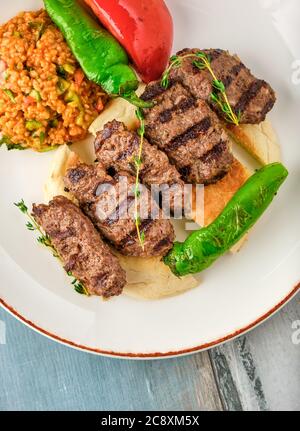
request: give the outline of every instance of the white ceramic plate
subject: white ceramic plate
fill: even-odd
[[[292,82],[293,66],[297,67],[296,59],[300,57],[300,46],[296,44],[300,11],[299,0],[242,0],[168,0],[174,18],[176,38],[174,50],[186,47],[212,47],[225,48],[238,53],[257,75],[269,81],[278,93],[278,102],[270,117],[279,134],[282,145],[284,160],[290,171],[290,176],[273,205],[255,227],[247,244],[237,256],[226,256],[202,275],[200,287],[180,296],[159,301],[144,302],[122,297],[104,303],[97,298],[86,298],[75,293],[70,287],[69,281],[53,257],[37,245],[31,233],[25,229],[23,216],[13,206],[13,202],[23,198],[29,203],[42,201],[42,187],[52,155],[27,152],[14,152],[0,151],[1,257],[1,302],[8,310],[35,329],[57,340],[82,349],[98,353],[129,357],[154,357],[178,355],[204,349],[229,339],[254,327],[281,307],[296,293],[300,278],[300,148],[299,135],[300,85]],[[11,0],[0,5],[1,20],[5,21],[22,9],[33,10],[41,5],[40,1]]]

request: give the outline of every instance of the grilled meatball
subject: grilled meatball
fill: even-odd
[[[156,145],[167,154],[170,160],[176,167],[186,182],[202,184],[214,183],[225,175],[229,170],[233,161],[229,138],[216,115],[204,100],[197,99],[179,82],[171,81],[168,89],[164,90],[158,82],[149,84],[142,98],[146,100],[155,100],[155,106],[144,111],[145,117],[146,135],[150,142]]]
[[[240,60],[236,55],[231,55],[229,52],[217,49],[201,50],[208,55],[211,61],[212,67],[218,79],[224,83],[229,101],[231,106],[237,115],[240,111],[241,116],[240,123],[258,124],[265,120],[267,114],[274,106],[276,99],[275,93],[268,83],[253,76],[250,71]],[[212,85],[213,79],[210,73],[206,70],[200,70],[193,64],[196,58],[185,58],[181,67],[173,69],[170,75],[171,79],[178,80],[182,82],[191,92],[196,98],[200,98],[207,101],[218,114],[221,118],[224,115],[220,109],[212,100],[210,96],[213,90]],[[188,54],[199,52],[199,49],[185,49],[177,54],[181,56]]]
[[[106,238],[124,255],[145,257],[154,256],[164,256],[172,247],[175,236],[173,228],[169,220],[163,219],[162,213],[146,187],[140,187],[140,195],[138,199],[138,212],[140,219],[140,231],[144,238],[144,249],[140,244],[135,223],[135,178],[124,172],[120,172],[113,177],[109,176],[101,165],[88,165],[82,164],[77,167],[69,170],[64,179],[66,188],[77,198],[83,210],[90,218],[102,234]],[[124,190],[124,184],[120,179],[127,180],[128,188]]]
[[[72,273],[76,278],[82,282],[89,293],[107,298],[121,294],[126,282],[126,276],[117,259],[111,252],[108,246],[103,242],[95,228],[87,217],[83,214],[79,208],[66,198],[62,196],[58,196],[53,199],[49,205],[33,205],[33,216],[37,222],[51,239],[53,245],[63,262],[65,270]]]
[[[123,123],[115,120],[106,124],[103,131],[98,132],[95,142],[95,149],[98,161],[107,170],[113,168],[117,171],[125,171],[134,176],[136,173],[136,168],[135,161],[138,157],[140,144],[140,138],[137,133],[128,131]],[[145,138],[143,142],[142,163],[140,173],[140,179],[142,183],[148,186],[155,185],[161,186],[160,190],[164,198],[165,194],[169,193],[170,198],[166,197],[165,204],[170,200],[170,208],[173,213],[175,205],[182,207],[184,183],[180,175],[175,166],[171,164],[166,154],[158,149],[156,145],[151,145]]]

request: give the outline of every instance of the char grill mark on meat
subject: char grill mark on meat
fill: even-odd
[[[181,173],[191,180],[191,182],[198,182],[196,181],[200,176],[206,185],[214,183],[218,181],[224,177],[228,172],[233,162],[233,156],[230,151],[228,142],[220,140],[221,141],[194,163],[189,165],[183,166],[181,169]]]
[[[258,124],[265,120],[267,113],[273,108],[276,98],[274,91],[265,81],[255,78],[250,71],[240,60],[237,56],[229,54],[227,51],[208,49],[210,50],[202,50],[211,60],[213,69],[217,77],[224,83],[230,104],[236,113],[241,112],[240,123]],[[187,58],[182,61],[182,66],[171,71],[170,78],[171,81],[181,81],[191,92],[196,98],[200,98],[208,101],[213,109],[217,112],[219,116],[224,116],[217,105],[212,101],[210,96],[213,90],[212,84],[213,78],[207,70],[200,70],[193,64],[194,58]],[[199,49],[190,49],[178,54],[182,55],[199,52]]]
[[[224,52],[222,49],[215,49],[211,51],[209,55],[210,56],[210,60],[212,63],[218,59]]]
[[[271,111],[274,105],[274,101],[271,99],[269,100],[268,100],[262,110],[262,117],[264,117],[265,118],[267,114]]]
[[[68,181],[69,187],[65,183],[66,188],[70,191],[76,189],[77,196],[79,201],[84,201],[87,203],[92,203],[97,196],[98,190],[103,183],[107,184],[116,185],[113,179],[103,171],[101,172],[101,176],[93,178],[91,175],[91,171],[88,166],[83,164],[77,167],[69,169],[68,174]],[[78,184],[82,184],[79,189]]]
[[[147,101],[151,101],[156,98],[160,96],[166,91],[164,87],[161,86],[161,82],[160,81],[156,81],[151,83],[146,87],[146,88],[142,96],[141,95],[142,100]],[[168,88],[172,88],[176,83],[178,81],[174,80],[170,80]]]
[[[144,110],[145,118],[145,126],[146,136],[152,144],[156,145],[167,154],[170,160],[176,167],[186,182],[191,182],[201,184],[209,184],[227,173],[229,170],[233,161],[233,157],[230,150],[230,143],[229,138],[216,115],[204,100],[196,100],[186,87],[179,82],[176,82],[170,87],[159,94],[155,99],[155,104],[153,108]],[[211,170],[208,162],[202,160],[203,156],[213,150],[214,147],[218,145],[221,140],[227,145],[222,146],[223,154],[219,154],[214,158],[216,159],[211,165]],[[161,123],[161,116],[166,110],[169,114],[167,119]],[[156,82],[148,85],[149,93],[151,93],[151,86],[156,86]],[[183,105],[187,108],[183,111],[176,108]]]
[[[226,74],[230,74],[230,70],[234,70],[235,66],[239,72],[238,74],[233,73],[233,78],[226,91],[231,105],[237,114],[241,112],[241,123],[258,124],[265,120],[267,114],[273,107],[276,100],[276,96],[274,91],[268,83],[253,76],[251,72],[240,60],[237,56],[231,55],[226,51],[223,51],[222,55],[214,62],[213,66],[217,76],[222,80],[226,78]],[[211,50],[207,50],[208,54]]]
[[[99,230],[103,236],[125,255],[146,257],[149,256],[162,256],[170,250],[175,237],[173,228],[169,220],[163,219],[163,215],[149,193],[146,188],[141,188],[139,200],[139,211],[141,218],[140,232],[146,232],[144,246],[144,251],[139,242],[136,230],[135,220],[134,216],[135,212],[135,199],[134,194],[135,182],[135,178],[121,171],[112,178],[106,173],[101,165],[91,166],[82,164],[77,168],[81,171],[85,171],[85,176],[81,177],[75,185],[70,179],[70,172],[73,176],[72,170],[69,170],[64,180],[66,186],[70,191],[78,200],[83,210]],[[115,198],[108,201],[108,191],[106,184],[114,186]],[[120,177],[126,177],[128,184],[128,190],[126,194],[120,185]],[[163,247],[157,248],[157,244],[165,237],[169,238],[170,242]],[[145,217],[144,211],[145,207],[148,211]],[[155,218],[151,219],[151,211]],[[93,193],[96,187],[97,193]]]
[[[119,248],[122,252],[123,251],[128,247],[135,244],[137,240],[137,232],[136,228],[129,232],[125,237],[124,237],[120,243]],[[153,220],[150,218],[146,218],[148,219],[143,220],[140,225],[140,232],[146,234],[148,230],[151,226],[153,224]],[[154,251],[156,248],[156,246],[154,246]]]
[[[195,102],[194,98],[189,98],[191,99],[184,99],[178,103],[178,104],[171,108],[167,109],[159,114],[159,121],[162,123],[166,123],[170,121],[171,121],[173,112],[174,113],[183,113],[187,111],[191,108],[195,106]]]
[[[233,66],[231,70],[230,68],[229,74],[223,79],[223,83],[226,89],[230,88],[229,87],[234,81],[238,76],[241,71],[246,67],[240,62],[240,63]]]
[[[139,155],[140,138],[135,132],[128,131],[124,124],[114,121],[105,125],[104,130],[98,133],[95,142],[95,149],[99,162],[107,172],[111,168],[118,172],[123,171],[135,177],[136,171],[136,167],[134,161]],[[156,145],[150,145],[147,139],[143,139],[142,164],[140,168],[140,180],[149,187],[153,185],[162,186],[166,185],[170,187],[170,208],[173,212],[175,205],[182,205],[182,199],[184,183],[180,175],[175,166],[171,164],[166,154],[158,149]],[[178,106],[183,114],[185,108],[184,104],[185,100],[181,101],[182,105]]]
[[[243,113],[250,103],[258,94],[262,88],[266,88],[268,84],[265,81],[261,80],[254,80],[249,87],[241,96],[234,108],[234,112],[238,113],[240,112]],[[267,102],[270,103],[270,101]]]
[[[170,241],[169,237],[166,237],[164,238],[158,242],[155,246],[155,250],[158,252],[163,248],[164,248],[169,245],[170,245]]]
[[[213,149],[205,154],[201,159],[201,161],[205,162],[209,162],[221,155],[227,144],[225,143],[227,142],[220,141]]]
[[[165,249],[169,250],[173,247],[173,243],[174,239],[170,238],[169,234],[164,237],[156,242],[153,247],[153,255],[161,256],[165,254]],[[137,240],[137,230],[135,229],[127,235],[120,243],[119,250],[124,253],[128,247],[136,244]],[[155,220],[149,218],[142,221],[140,227],[140,232],[145,234],[145,237],[151,230]]]
[[[72,273],[76,278],[82,282],[89,293],[107,298],[121,294],[126,282],[126,276],[117,259],[111,252],[109,248],[102,240],[99,234],[91,222],[80,210],[80,209],[65,197],[60,196],[54,198],[49,205],[33,205],[33,216],[37,222],[51,239],[52,243],[63,262],[65,270]]]
[[[131,207],[135,202],[135,197],[133,196],[127,196],[116,208],[114,212],[103,221],[104,225],[110,226],[114,224],[122,215],[126,209],[131,208]]]
[[[82,178],[85,176],[85,172],[78,169],[75,169],[70,172],[70,180],[72,183],[76,183],[77,182]]]
[[[172,139],[170,143],[167,146],[168,151],[172,151],[176,150],[179,146],[183,145],[187,142],[193,139],[193,140],[198,138],[201,133],[206,133],[212,125],[209,117],[205,117],[204,119],[197,123],[192,126],[192,127],[181,134]]]
[[[221,56],[224,52],[224,50],[220,49],[213,49],[215,50],[210,50],[209,58],[212,63]],[[176,55],[181,56],[183,56],[189,54],[194,51],[196,52],[200,50],[198,49],[193,49],[185,48],[179,51],[178,51]],[[197,70],[199,70],[198,67]]]

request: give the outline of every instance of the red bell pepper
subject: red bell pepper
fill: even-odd
[[[126,50],[130,56],[144,82],[148,83],[153,80],[159,79],[166,67],[171,53],[173,42],[173,22],[169,11],[163,0],[84,0],[91,7],[95,14],[101,22],[114,36]]]

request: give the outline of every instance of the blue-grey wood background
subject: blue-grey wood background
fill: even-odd
[[[181,411],[192,410],[300,410],[300,334],[296,331],[300,324],[300,294],[278,314],[251,333],[220,347],[188,357],[158,361],[133,361],[103,358],[88,353],[80,352],[56,343],[31,330],[16,320],[4,310],[0,309],[0,410],[165,410],[169,409]]]

